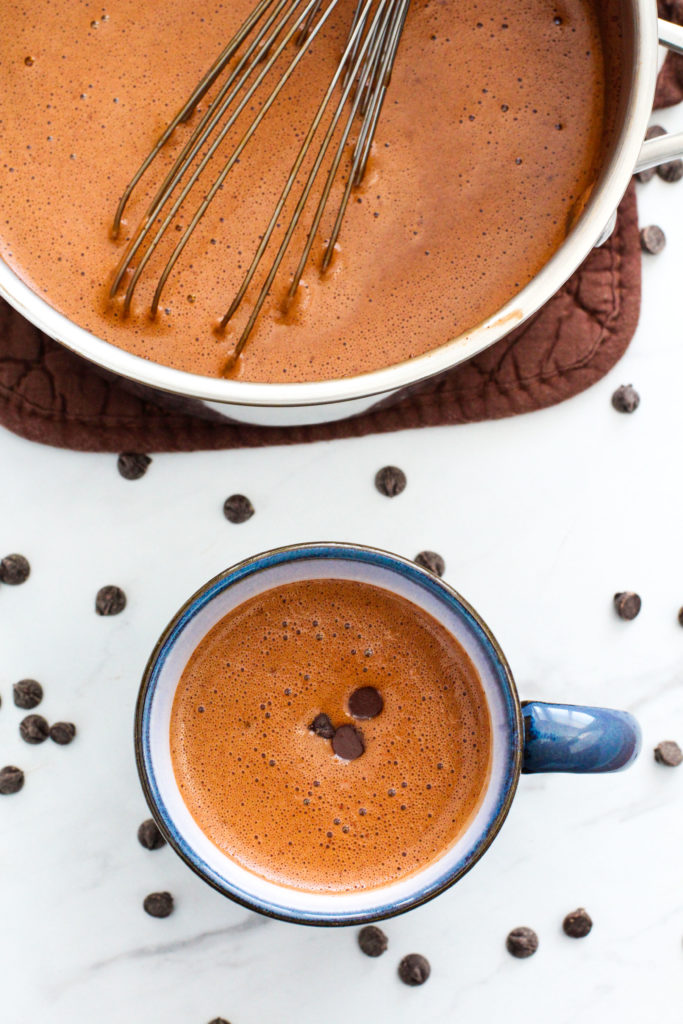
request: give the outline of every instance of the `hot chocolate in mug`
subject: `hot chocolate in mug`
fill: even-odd
[[[135,741],[138,770],[149,805],[166,840],[195,872],[218,891],[255,911],[291,922],[330,926],[374,921],[404,912],[440,894],[474,866],[502,828],[522,772],[573,772],[574,773],[618,771],[633,763],[641,746],[639,724],[627,712],[566,704],[520,701],[507,660],[484,621],[458,593],[432,573],[410,561],[381,550],[343,543],[322,543],[283,547],[246,559],[203,586],[179,611],[162,634],[144,672],[136,713]],[[460,651],[460,668],[444,673],[444,686],[435,687],[435,701],[450,701],[450,694],[464,706],[461,709],[468,717],[464,701],[479,701],[480,707],[470,709],[466,736],[458,733],[459,744],[481,740],[476,755],[466,746],[460,761],[452,761],[450,776],[458,775],[452,765],[462,765],[476,771],[480,786],[451,841],[402,876],[400,867],[382,884],[357,884],[337,890],[284,882],[275,872],[252,870],[212,841],[197,820],[197,808],[210,801],[215,779],[205,779],[203,766],[199,772],[199,803],[188,807],[189,787],[178,776],[173,736],[178,733],[178,696],[191,679],[197,656],[219,631],[219,638],[233,634],[232,650],[247,658],[247,682],[234,673],[245,669],[229,668],[230,662],[218,661],[217,677],[209,680],[207,707],[197,706],[198,713],[213,710],[208,706],[213,693],[223,709],[220,713],[234,715],[237,745],[242,735],[267,736],[282,703],[282,721],[292,721],[290,690],[273,690],[273,678],[279,659],[266,649],[278,645],[302,659],[302,671],[297,674],[310,681],[293,695],[305,701],[301,713],[311,715],[337,683],[331,668],[326,680],[324,654],[321,673],[304,675],[307,638],[279,635],[273,643],[263,635],[263,669],[259,651],[241,645],[241,631],[249,621],[258,623],[259,634],[269,606],[276,608],[278,618],[290,617],[284,610],[281,614],[276,601],[286,601],[285,594],[374,594],[381,611],[383,595],[388,609],[398,608],[392,623],[403,621],[406,634],[412,636],[413,619],[429,630],[442,656]],[[378,707],[356,711],[357,724],[345,724],[347,741],[351,734],[351,747],[335,742],[330,722],[330,736],[299,726],[298,738],[292,738],[291,760],[306,758],[300,744],[317,744],[309,749],[324,767],[326,790],[300,789],[292,784],[287,743],[280,743],[277,758],[257,762],[261,786],[267,777],[266,801],[274,794],[280,810],[291,806],[292,820],[298,814],[299,842],[309,842],[311,857],[321,856],[317,850],[359,840],[369,833],[369,818],[335,819],[340,832],[321,832],[313,812],[324,807],[321,794],[334,798],[335,778],[339,780],[340,806],[350,813],[341,797],[348,793],[342,773],[363,753],[363,742],[392,743],[386,731],[403,721],[396,715],[399,698],[403,715],[411,714],[407,737],[415,737],[406,777],[410,779],[389,790],[380,814],[376,814],[373,828],[386,829],[400,841],[401,823],[424,811],[424,818],[443,818],[444,810],[430,802],[437,799],[425,791],[434,789],[443,793],[448,786],[424,784],[420,752],[430,744],[420,739],[420,717],[435,711],[420,703],[429,698],[413,695],[406,677],[419,675],[419,643],[395,658],[392,670],[383,676]],[[212,737],[210,730],[194,731],[194,750],[201,752],[202,737],[216,738],[219,758],[226,758],[224,784],[238,787],[236,796],[231,790],[231,808],[245,807],[219,824],[228,834],[232,828],[249,845],[253,831],[247,797],[232,780],[240,751],[225,742],[225,735]],[[349,656],[374,653],[355,649],[350,631],[345,637],[342,623],[330,640],[330,658],[348,638]],[[357,666],[358,689],[364,688],[370,662],[359,659],[342,661]],[[383,628],[391,645],[393,631],[383,626],[374,634],[382,647]],[[349,722],[354,709],[345,697],[344,722]],[[296,622],[278,622],[285,632],[294,632]],[[310,822],[310,833],[301,838],[301,821]],[[366,720],[383,713],[382,728]],[[293,619],[306,601],[293,600]],[[483,714],[481,735],[477,737],[477,710]],[[319,668],[322,646],[310,655]],[[372,852],[379,846],[367,843],[366,857],[380,856]],[[323,633],[311,634],[310,652]],[[310,815],[304,817],[302,805],[313,802]],[[376,768],[362,768],[364,782]],[[252,838],[258,864],[258,834]],[[330,623],[330,607],[320,608]],[[485,771],[481,770],[482,748],[485,748]],[[181,720],[180,735],[189,733]],[[209,724],[210,715],[200,717],[203,724]],[[262,730],[247,728],[262,722]],[[447,771],[437,776],[445,784]],[[353,811],[365,815],[365,809],[354,807]],[[421,836],[412,845],[419,851]],[[425,652],[435,646],[429,638]],[[447,784],[457,787],[457,777]],[[403,793],[411,793],[413,805]],[[400,764],[384,759],[381,764]],[[416,798],[411,789],[421,789]],[[266,692],[274,699],[267,704]]]

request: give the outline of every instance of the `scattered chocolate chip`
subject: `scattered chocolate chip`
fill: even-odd
[[[425,568],[439,577],[443,576],[445,569],[445,560],[437,553],[429,550],[425,550],[418,553],[415,557],[414,561],[419,565]]]
[[[368,686],[357,689],[350,695],[348,703],[349,711],[352,716],[357,719],[364,720],[371,719],[380,714],[383,709],[384,703],[382,696],[373,686]]]
[[[41,685],[38,681],[31,679],[23,679],[13,685],[13,696],[14,704],[21,709],[30,710],[39,705],[43,697],[43,689]]]
[[[613,407],[618,411],[624,413],[632,413],[638,408],[640,401],[640,397],[637,391],[630,384],[620,386],[613,394],[611,399]]]
[[[155,821],[150,818],[142,822],[137,831],[137,837],[140,844],[145,848],[149,850],[156,850],[161,848],[167,844]]]
[[[208,1023],[210,1024],[230,1024],[230,1022],[223,1018],[214,1018],[213,1020]]]
[[[538,948],[539,942],[537,934],[531,928],[525,927],[519,927],[512,930],[508,935],[506,941],[506,948],[511,955],[517,958],[526,958],[534,954]]]
[[[370,925],[362,928],[358,935],[358,943],[360,948],[364,954],[370,957],[378,957],[384,953],[388,946],[388,940],[386,935],[378,926]]]
[[[584,908],[578,908],[565,916],[563,923],[563,929],[566,935],[573,938],[582,938],[588,935],[592,928],[593,924],[591,917]]]
[[[30,565],[27,559],[23,555],[14,553],[6,556],[0,561],[0,582],[10,585],[18,585],[24,583],[28,578],[30,574]]]
[[[678,621],[681,626],[683,626],[683,608],[682,606],[679,610],[678,615]]]
[[[654,756],[656,761],[661,764],[672,767],[679,766],[683,760],[683,752],[678,744],[674,741],[661,741],[654,749]]]
[[[348,761],[355,760],[363,754],[365,749],[362,734],[351,725],[343,725],[337,729],[332,740],[333,749],[335,754],[341,758]]]
[[[166,891],[147,894],[143,902],[143,907],[148,915],[158,918],[163,918],[167,917],[173,912],[174,906],[174,901],[172,895]]]
[[[643,251],[654,255],[660,253],[664,248],[666,244],[666,237],[662,229],[656,225],[650,225],[641,229],[640,234],[640,244]]]
[[[125,609],[127,601],[125,593],[120,587],[113,585],[109,585],[101,588],[96,595],[95,609],[97,614],[101,616],[110,616],[117,615]]]
[[[645,137],[646,140],[662,136],[667,134],[666,130],[657,124],[648,128]],[[638,181],[642,183],[646,183],[654,177],[656,172],[654,167],[637,173],[635,176]]]
[[[398,969],[398,973],[400,978],[403,983],[412,987],[421,985],[429,978],[431,971],[430,965],[427,959],[422,955],[413,953],[406,956],[401,960]]]
[[[224,503],[223,509],[225,517],[233,524],[240,524],[251,518],[254,514],[255,510],[250,500],[242,494],[234,494],[228,497]]]
[[[329,717],[323,713],[319,713],[313,720],[309,726],[309,730],[313,732],[317,735],[325,739],[332,739],[335,733],[335,729]]]
[[[67,745],[71,743],[76,734],[76,728],[74,724],[69,722],[57,722],[52,725],[49,730],[50,738],[56,743],[60,745]]]
[[[0,769],[0,795],[10,795],[15,793],[22,789],[24,784],[24,774],[22,770],[17,767],[8,765]]]
[[[140,453],[125,452],[118,455],[117,466],[119,474],[126,480],[136,480],[144,476],[152,460],[148,455]]]
[[[678,159],[659,165],[656,169],[656,174],[663,180],[668,183],[673,183],[677,182],[683,178],[683,160]]]
[[[37,714],[33,714],[25,717],[21,722],[19,728],[22,739],[26,742],[33,745],[42,743],[46,740],[49,734],[49,724],[43,716]]]
[[[405,473],[399,468],[394,466],[385,466],[376,473],[375,480],[375,485],[377,490],[382,494],[388,497],[393,497],[402,493],[406,486],[407,480]]]
[[[634,619],[639,614],[642,604],[640,596],[634,592],[622,592],[614,594],[614,604],[617,614],[621,619],[629,621]]]

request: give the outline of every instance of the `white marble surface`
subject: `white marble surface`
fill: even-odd
[[[640,190],[641,223],[661,223],[669,234],[666,251],[644,261],[643,315],[637,335],[622,363],[600,384],[565,405],[514,420],[282,449],[156,456],[144,480],[126,483],[116,472],[114,457],[53,451],[1,433],[0,549],[27,553],[33,570],[28,584],[0,592],[0,760],[26,769],[25,790],[0,802],[0,1018],[4,1024],[205,1024],[219,1014],[234,1024],[449,1021],[559,1024],[680,1020],[683,991],[683,900],[681,874],[683,772],[655,765],[651,748],[663,738],[683,739],[683,631],[675,618],[683,600],[683,401],[683,188],[656,180]],[[267,921],[232,904],[199,881],[168,848],[149,853],[136,842],[137,823],[147,816],[133,761],[132,718],[139,678],[155,638],[180,603],[207,578],[242,557],[272,545],[315,539],[344,539],[376,544],[410,556],[426,546],[444,554],[448,579],[479,608],[507,650],[522,696],[623,706],[640,717],[645,751],[632,771],[611,777],[525,776],[506,826],[485,858],[459,885],[425,907],[388,923],[389,952],[377,962],[358,953],[354,929],[316,930]],[[10,684],[29,675],[45,684],[45,716],[77,722],[78,737],[71,747],[27,746],[19,738]],[[541,949],[530,961],[515,962],[503,948],[507,930],[524,923],[538,930]],[[407,990],[395,977],[399,958],[410,951],[425,953],[433,975],[422,989]],[[111,581],[125,588],[130,604],[117,619],[96,618],[92,604],[98,587]],[[373,473],[386,462],[404,466],[410,485],[392,502],[373,490]],[[596,925],[588,939],[573,942],[560,932],[563,915],[580,904],[589,908]],[[222,500],[235,491],[250,495],[258,512],[247,524],[232,527],[221,515]],[[621,623],[612,611],[612,594],[626,588],[641,592],[644,607],[637,621]],[[166,921],[147,917],[140,906],[146,892],[171,889],[177,909]],[[612,411],[609,395],[628,381],[643,394],[640,409],[630,418]],[[681,115],[674,110],[657,118],[674,127]]]

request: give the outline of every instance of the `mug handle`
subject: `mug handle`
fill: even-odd
[[[538,701],[522,702],[522,712],[524,724],[523,773],[558,772],[583,773],[602,773],[622,770],[630,766],[638,755],[641,745],[641,732],[637,720],[627,712],[589,706],[545,703]]]

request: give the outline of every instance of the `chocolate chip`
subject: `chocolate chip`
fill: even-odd
[[[174,901],[172,895],[166,891],[147,894],[143,902],[143,907],[148,915],[158,918],[163,918],[167,917],[173,912],[174,906]]]
[[[656,225],[650,225],[641,229],[640,234],[640,242],[642,250],[650,254],[657,254],[663,250],[666,244],[666,237],[662,229]]]
[[[350,695],[348,703],[349,711],[354,718],[362,720],[372,719],[381,713],[384,705],[383,699],[380,693],[372,686],[368,686],[357,689]]]
[[[17,767],[8,765],[0,769],[0,795],[10,795],[15,793],[22,789],[24,784],[24,774],[22,770]]]
[[[31,679],[23,679],[13,685],[13,696],[14,704],[21,709],[30,710],[39,705],[43,697],[43,689],[41,685],[38,681]]]
[[[582,938],[588,935],[592,928],[593,924],[592,919],[585,909],[578,908],[565,916],[563,923],[563,929],[566,935],[573,938]]]
[[[208,1023],[210,1024],[230,1024],[230,1022],[223,1018],[214,1018],[213,1020]]]
[[[0,582],[10,585],[18,585],[24,583],[28,578],[30,574],[30,565],[27,559],[23,555],[14,553],[6,556],[0,561]]]
[[[674,741],[661,741],[654,749],[654,756],[656,761],[661,764],[672,767],[679,766],[683,760],[683,752],[678,744]]]
[[[437,553],[429,550],[425,550],[418,553],[415,557],[414,561],[419,565],[425,568],[439,577],[443,576],[445,569],[445,560]]]
[[[225,517],[233,524],[239,524],[245,522],[253,516],[255,511],[251,501],[243,495],[239,494],[234,494],[228,497],[224,503],[223,509]]]
[[[362,734],[351,725],[343,725],[337,729],[332,740],[332,744],[334,752],[337,756],[345,760],[350,761],[355,760],[363,754],[365,749]]]
[[[167,844],[155,821],[150,818],[142,822],[137,831],[137,837],[140,844],[145,848],[149,850],[156,850],[161,848]]]
[[[398,969],[398,973],[400,978],[403,983],[412,987],[422,985],[429,978],[431,971],[430,965],[427,959],[422,955],[413,953],[406,956],[401,960]]]
[[[667,134],[666,130],[657,124],[648,128],[645,137],[646,140],[662,136]],[[638,181],[642,183],[646,183],[652,179],[656,172],[655,168],[650,168],[640,172],[638,172],[635,176]]]
[[[679,610],[678,615],[678,621],[681,626],[683,626],[683,608],[682,606]]]
[[[629,621],[634,619],[639,614],[642,604],[640,596],[634,592],[622,592],[614,594],[614,604],[617,614],[621,619]]]
[[[373,958],[378,957],[384,953],[388,946],[388,940],[386,935],[378,926],[370,925],[362,928],[358,935],[358,943],[361,950],[365,955]]]
[[[375,480],[375,486],[380,493],[388,497],[393,497],[402,493],[406,486],[407,480],[405,473],[399,468],[394,466],[385,466],[376,473]]]
[[[319,713],[313,720],[309,726],[309,730],[321,737],[327,739],[332,739],[335,733],[335,729],[329,717],[323,713]]]
[[[48,723],[44,717],[37,714],[33,714],[25,717],[21,722],[19,728],[22,739],[26,742],[33,745],[39,744],[45,741],[49,734],[49,727]]]
[[[74,724],[69,722],[57,722],[52,725],[49,730],[50,738],[56,743],[60,745],[67,745],[71,743],[76,734],[76,728]]]
[[[537,934],[530,928],[522,926],[514,929],[508,934],[506,941],[506,948],[511,955],[517,958],[526,958],[534,954],[538,948],[539,942]]]
[[[117,465],[118,471],[123,478],[127,480],[136,480],[144,476],[152,460],[148,455],[140,453],[126,452],[118,455]]]
[[[111,616],[116,615],[123,611],[126,606],[127,601],[125,593],[120,587],[113,585],[109,585],[101,588],[96,595],[95,609],[97,614],[101,616]]]
[[[683,178],[683,160],[678,159],[659,165],[656,169],[656,174],[663,180],[668,183],[673,183],[677,182]]]
[[[613,394],[611,399],[613,407],[618,411],[624,413],[632,413],[638,408],[640,401],[640,397],[637,391],[630,384],[620,386]]]

